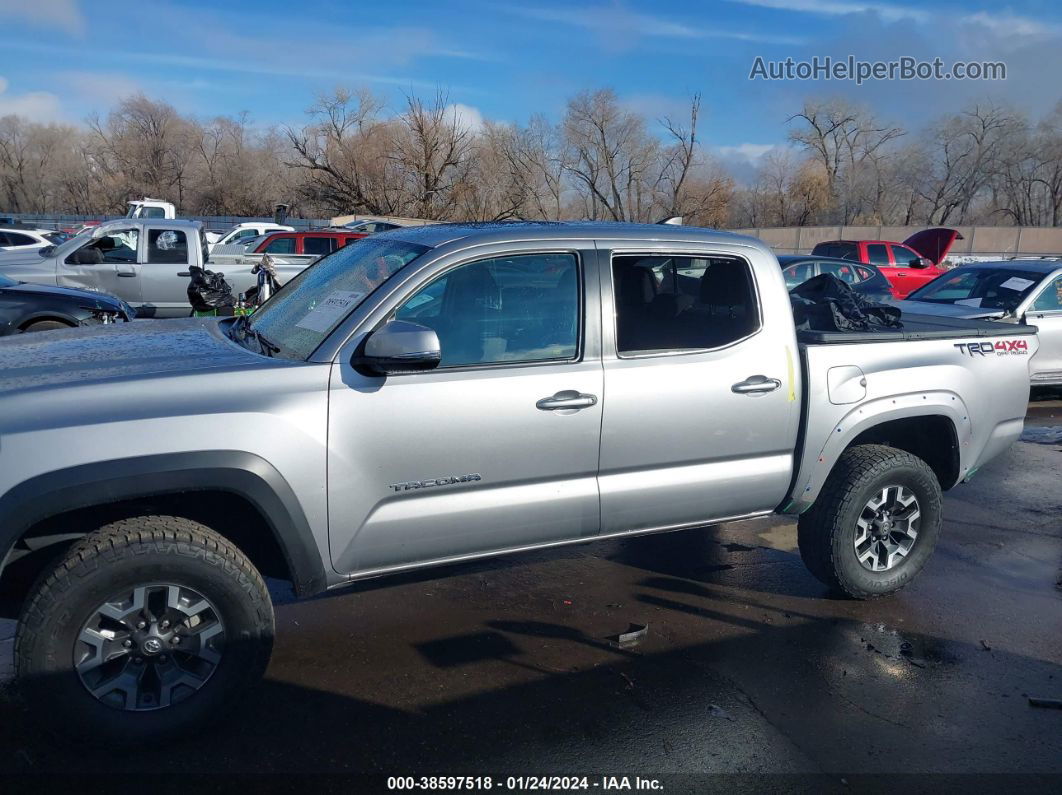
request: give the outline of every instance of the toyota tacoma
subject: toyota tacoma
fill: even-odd
[[[695,228],[622,224],[502,223],[401,228],[373,236],[318,260],[248,318],[168,320],[0,339],[0,583],[19,616],[15,661],[23,692],[43,720],[83,738],[116,741],[180,734],[217,717],[266,667],[274,632],[273,606],[263,577],[286,578],[300,596],[320,594],[368,577],[503,553],[781,514],[797,516],[799,550],[810,572],[836,593],[855,598],[879,597],[903,587],[925,566],[940,533],[943,495],[1020,436],[1028,399],[1028,359],[1036,350],[1035,328],[987,321],[904,316],[903,327],[851,333],[797,330],[778,260],[753,238]]]

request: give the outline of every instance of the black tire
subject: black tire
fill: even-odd
[[[798,540],[801,557],[812,574],[829,587],[852,598],[868,599],[896,592],[912,580],[929,559],[938,540],[942,513],[941,487],[934,473],[923,460],[905,451],[881,445],[861,445],[845,451],[829,475],[819,496],[811,509],[799,517],[798,524]],[[916,496],[919,512],[917,535],[907,555],[886,571],[873,571],[859,561],[855,544],[859,530],[857,523],[871,500],[886,487],[903,487]]]
[[[274,613],[266,585],[252,563],[223,537],[197,522],[170,516],[143,516],[108,524],[73,545],[52,572],[42,576],[27,599],[20,619],[15,650],[19,686],[34,712],[48,727],[84,742],[120,744],[179,737],[225,717],[234,698],[263,675],[273,646]],[[100,615],[98,607],[146,586],[152,599],[175,586],[209,600],[211,620],[221,625],[219,655],[209,674],[199,675],[198,690],[182,686],[183,701],[174,697],[172,706],[138,711],[122,704],[104,702],[91,693],[75,666],[75,656],[85,652],[79,637],[87,622]],[[156,657],[121,657],[121,665],[155,666],[166,662],[167,671],[204,663],[176,646]],[[195,624],[178,628],[175,620],[171,633],[185,633],[172,643],[206,644],[194,636]],[[200,628],[206,624],[201,618],[191,618]],[[130,655],[142,648],[137,640]],[[153,675],[139,675],[142,683]],[[157,629],[153,619],[148,631]]]
[[[39,321],[29,324],[22,329],[23,333],[30,333],[53,330],[58,330],[74,328],[73,325],[60,321],[48,320],[43,321]]]

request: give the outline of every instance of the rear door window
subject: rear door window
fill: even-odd
[[[849,284],[855,284],[862,280],[859,275],[860,270],[866,270],[857,268],[854,263],[850,265],[842,263],[830,262],[818,262],[820,273],[828,273]]]
[[[11,232],[7,232],[8,244],[10,246],[23,246],[36,244],[38,241],[30,236],[23,234]]]
[[[319,255],[327,254],[334,250],[336,242],[334,238],[326,237],[308,237],[303,239],[303,250],[304,254]]]
[[[814,264],[810,262],[805,262],[792,265],[783,270],[786,286],[789,290],[798,286],[814,276]]]
[[[749,336],[759,328],[759,312],[751,270],[747,262],[736,257],[722,256],[693,257],[686,255],[624,255],[613,258],[613,287],[615,296],[617,349],[620,356],[710,349],[726,346]]]
[[[148,233],[147,263],[187,264],[189,252],[186,233],[182,231],[169,229],[151,229]]]

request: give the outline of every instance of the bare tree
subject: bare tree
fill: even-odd
[[[590,218],[604,218],[617,221],[644,220],[645,210],[653,203],[645,179],[659,144],[648,136],[643,118],[621,107],[613,91],[607,89],[580,93],[569,102],[564,124],[564,134],[567,146],[566,169],[575,181],[576,188],[584,198],[586,213]]]
[[[881,170],[891,142],[905,134],[903,129],[881,123],[868,111],[841,99],[806,101],[802,111],[789,118],[787,122],[797,121],[801,124],[789,133],[790,140],[802,147],[820,162],[841,223],[849,223],[865,210],[868,186],[873,199],[869,204],[873,209],[880,207],[884,188],[881,178]]]

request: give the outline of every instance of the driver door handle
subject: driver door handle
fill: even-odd
[[[580,393],[574,390],[565,390],[556,393],[552,396],[543,398],[536,402],[536,408],[547,411],[567,409],[580,409],[594,406],[597,402],[597,396],[590,394]]]
[[[761,375],[754,375],[742,382],[735,384],[731,387],[732,392],[739,394],[761,394],[773,391],[781,387],[781,381],[775,378],[771,378]]]

